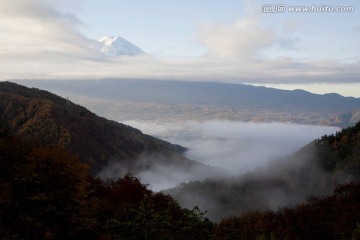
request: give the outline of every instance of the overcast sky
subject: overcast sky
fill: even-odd
[[[238,82],[268,84],[285,88],[299,87],[316,92],[338,92],[344,95],[356,96],[360,97],[360,2],[356,0],[333,1],[325,0],[279,1],[260,0],[252,1],[230,0],[223,1],[217,0],[133,0],[129,1],[109,0],[0,0],[0,79],[4,80],[18,78],[65,79],[80,78],[131,77],[184,80]],[[133,57],[113,57],[105,56],[87,48],[85,43],[91,39],[97,39],[109,35],[122,36],[144,50],[149,55]],[[292,6],[313,7],[320,12],[290,12]],[[328,12],[330,7],[351,7],[350,12]],[[274,3],[283,4],[281,12],[274,13]]]

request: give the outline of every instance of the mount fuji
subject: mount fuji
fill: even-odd
[[[115,56],[132,55],[145,54],[145,52],[141,49],[132,43],[122,37],[118,36],[106,36],[97,41],[95,41],[89,46],[92,48],[96,50],[105,54]]]

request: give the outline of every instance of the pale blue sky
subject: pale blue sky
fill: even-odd
[[[85,4],[81,4],[81,8],[76,12],[77,16],[88,26],[82,30],[86,35],[92,38],[98,38],[109,35],[120,35],[138,45],[146,51],[157,54],[163,54],[187,56],[195,56],[204,53],[204,49],[198,42],[198,27],[202,24],[211,22],[218,23],[223,23],[233,21],[244,16],[243,1],[238,0],[222,1],[205,0],[191,1],[187,0],[183,1],[177,0],[170,1],[160,0],[148,1],[144,0],[136,1],[108,1],[88,0]]]
[[[285,88],[300,86],[313,92],[336,92],[350,96],[360,96],[360,0],[286,0],[151,0],[0,0],[0,59],[7,59],[0,64],[0,79],[38,78],[47,79],[98,79],[110,77],[123,78],[142,78],[193,81],[213,81],[243,83],[270,84]],[[130,57],[112,57],[103,55],[88,48],[88,39],[99,39],[107,35],[122,36],[146,51],[149,55]],[[288,12],[290,6],[325,6],[333,7],[344,6],[354,7],[354,11],[345,13],[313,12]],[[262,8],[273,4],[285,4],[286,10],[281,13],[263,13]]]
[[[360,49],[360,0],[336,1],[323,0],[291,1],[278,1],[260,0],[252,1],[230,0],[225,1],[215,0],[155,0],[151,1],[143,0],[122,1],[110,0],[101,1],[95,0],[85,0],[79,6],[72,9],[75,15],[87,25],[82,30],[86,36],[96,39],[106,35],[120,35],[128,39],[150,53],[177,56],[196,56],[202,54],[207,50],[199,43],[199,29],[202,25],[214,23],[223,24],[230,24],[249,15],[255,15],[259,18],[263,25],[275,31],[282,40],[283,45],[276,45],[266,52],[272,56],[289,55],[298,57],[302,59],[312,58],[316,59],[333,58],[348,61],[359,61]],[[355,11],[351,13],[261,13],[261,6],[273,3],[282,4],[289,6],[309,6],[313,5],[320,6],[324,5],[335,6],[355,6]]]

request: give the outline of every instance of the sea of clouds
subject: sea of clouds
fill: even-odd
[[[281,158],[291,154],[313,140],[318,138],[326,134],[330,134],[340,130],[338,127],[303,125],[287,123],[264,123],[240,122],[221,120],[211,120],[207,121],[189,121],[166,123],[143,122],[137,121],[128,121],[124,123],[139,129],[145,133],[170,142],[175,144],[179,144],[187,148],[186,157],[212,167],[217,167],[224,170],[231,175],[239,175],[264,166],[272,160]],[[161,190],[165,188],[174,187],[180,183],[196,179],[196,177],[190,173],[183,174],[171,168],[167,170],[167,166],[159,166],[156,171],[150,170],[138,174],[142,181],[149,184],[155,190]],[[206,177],[200,174],[201,178]]]

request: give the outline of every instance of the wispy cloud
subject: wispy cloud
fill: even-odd
[[[62,13],[55,8],[54,1],[45,1],[37,0],[33,1],[19,0],[9,1],[1,0],[0,16],[1,24],[1,30],[8,35],[1,39],[3,48],[2,54],[6,54],[9,56],[20,57],[25,54],[54,53],[59,53],[77,55],[82,54],[81,48],[82,44],[86,39],[76,28],[82,23],[76,16]]]
[[[59,11],[59,1],[31,0],[0,0],[0,58],[3,59],[0,66],[0,75],[2,80],[24,78],[61,79],[78,78],[97,79],[106,77],[147,78],[187,80],[206,80],[230,82],[304,83],[309,82],[360,82],[360,63],[343,63],[333,60],[323,60],[302,62],[287,56],[272,58],[266,56],[265,51],[275,45],[289,47],[295,47],[296,38],[279,39],[273,29],[266,27],[257,16],[251,15],[231,23],[221,24],[216,23],[199,26],[199,40],[207,50],[206,54],[198,57],[178,59],[158,59],[148,56],[124,57],[111,57],[103,55],[86,47],[88,40],[80,31],[84,24],[74,15]],[[283,27],[296,32],[297,23],[288,23]]]
[[[229,25],[219,24],[209,24],[200,28],[200,37],[201,41],[208,49],[208,56],[215,58],[235,59],[239,61],[258,58],[262,50],[274,44],[275,38],[275,32],[262,26],[257,18],[251,18],[249,17],[235,22]]]

